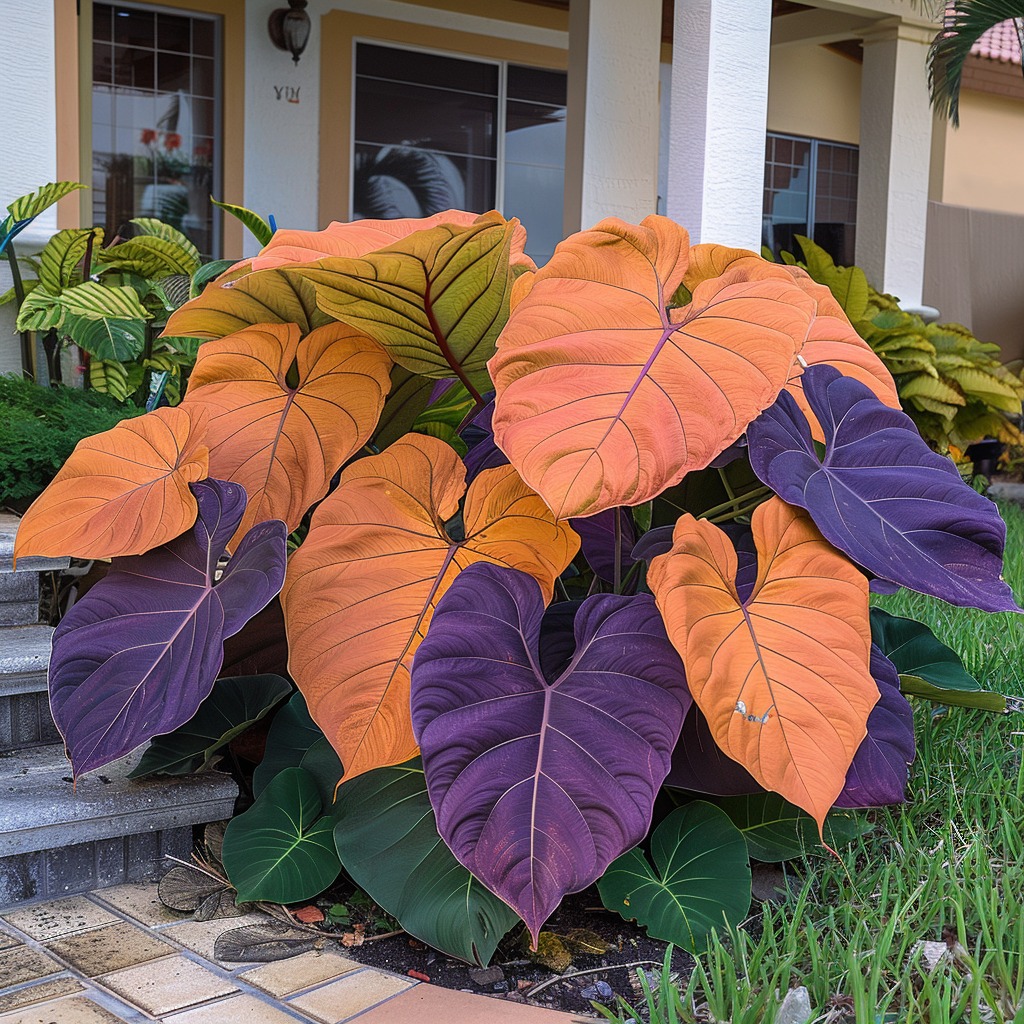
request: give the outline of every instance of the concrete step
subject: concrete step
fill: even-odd
[[[9,573],[0,573],[0,627],[18,625],[34,624],[39,622],[39,577],[37,573],[25,572]]]
[[[0,756],[14,750],[57,742],[60,737],[51,717],[47,689],[47,672],[53,628],[43,625],[23,625],[0,628]]]
[[[0,516],[0,573],[53,571],[68,568],[69,558],[48,558],[31,556],[20,559],[15,568],[13,561],[14,542],[20,518],[3,512]]]
[[[0,908],[32,899],[76,892],[159,874],[164,853],[188,857],[193,826],[231,817],[238,790],[230,776],[214,772],[171,778],[128,780],[127,775],[138,762],[142,749],[96,772],[83,776],[73,786],[70,765],[61,745],[49,745],[0,757]]]

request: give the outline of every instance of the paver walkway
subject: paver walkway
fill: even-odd
[[[175,1024],[335,1024],[356,1019],[362,1024],[563,1024],[593,1020],[472,994],[455,992],[357,963],[330,948],[267,964],[235,964],[213,960],[213,947],[219,933],[266,917],[236,917],[200,922],[174,914],[159,901],[155,884],[137,883],[21,907],[0,913],[0,1024],[135,1024],[155,1020]]]

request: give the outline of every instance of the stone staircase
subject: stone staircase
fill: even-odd
[[[193,826],[230,817],[238,791],[231,777],[214,772],[191,776],[133,781],[126,777],[140,756],[136,752],[74,783],[61,739],[50,714],[45,681],[53,628],[38,623],[40,574],[66,569],[68,559],[25,558],[19,561],[16,572],[11,564],[17,518],[0,515],[0,909],[31,900],[48,898],[159,876],[165,854],[187,859],[193,847]]]

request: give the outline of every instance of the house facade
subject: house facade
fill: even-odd
[[[308,0],[309,40],[297,61],[272,41],[267,22],[288,0],[33,0],[0,0],[0,131],[0,196],[4,202],[58,177],[83,181],[91,188],[61,202],[19,239],[22,250],[60,228],[101,223],[111,238],[132,216],[157,216],[182,228],[211,257],[251,255],[257,244],[208,202],[209,195],[252,208],[282,226],[311,229],[351,217],[420,216],[455,206],[519,216],[529,230],[531,255],[543,261],[563,235],[612,214],[636,221],[657,210],[687,225],[694,240],[786,250],[796,234],[809,234],[842,262],[859,262],[875,283],[912,306],[932,306],[1001,345],[1008,358],[1024,355],[1024,300],[1018,270],[1024,263],[1024,81],[1012,40],[998,36],[979,47],[966,72],[959,132],[931,117],[924,59],[936,29],[925,6],[904,0],[570,0]],[[18,370],[18,346],[8,316],[0,321],[0,370]]]

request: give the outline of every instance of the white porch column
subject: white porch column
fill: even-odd
[[[715,242],[759,251],[761,243],[769,60],[771,33],[771,3],[746,0],[676,0],[672,67],[671,120],[666,207],[668,215],[690,230],[692,242]]]
[[[932,122],[924,61],[934,32],[889,18],[864,37],[857,221],[856,260],[876,287],[897,296],[905,307],[921,305],[924,265]]]
[[[57,179],[55,76],[55,34],[53,2],[24,3],[19,0],[0,0],[0,37],[4,54],[0,58],[0,139],[5,140],[0,147],[0,221],[6,216],[6,206],[16,198]],[[20,341],[14,330],[13,304],[0,308],[0,372],[21,373]],[[18,237],[16,244],[20,255],[30,252],[54,233],[57,227],[56,206],[46,211]],[[0,265],[0,294],[11,286],[11,278],[5,258]]]
[[[564,225],[565,234],[590,227],[604,217],[616,216],[635,223],[656,211],[659,132],[659,70],[661,39],[661,0],[572,0],[570,7],[567,129]]]

